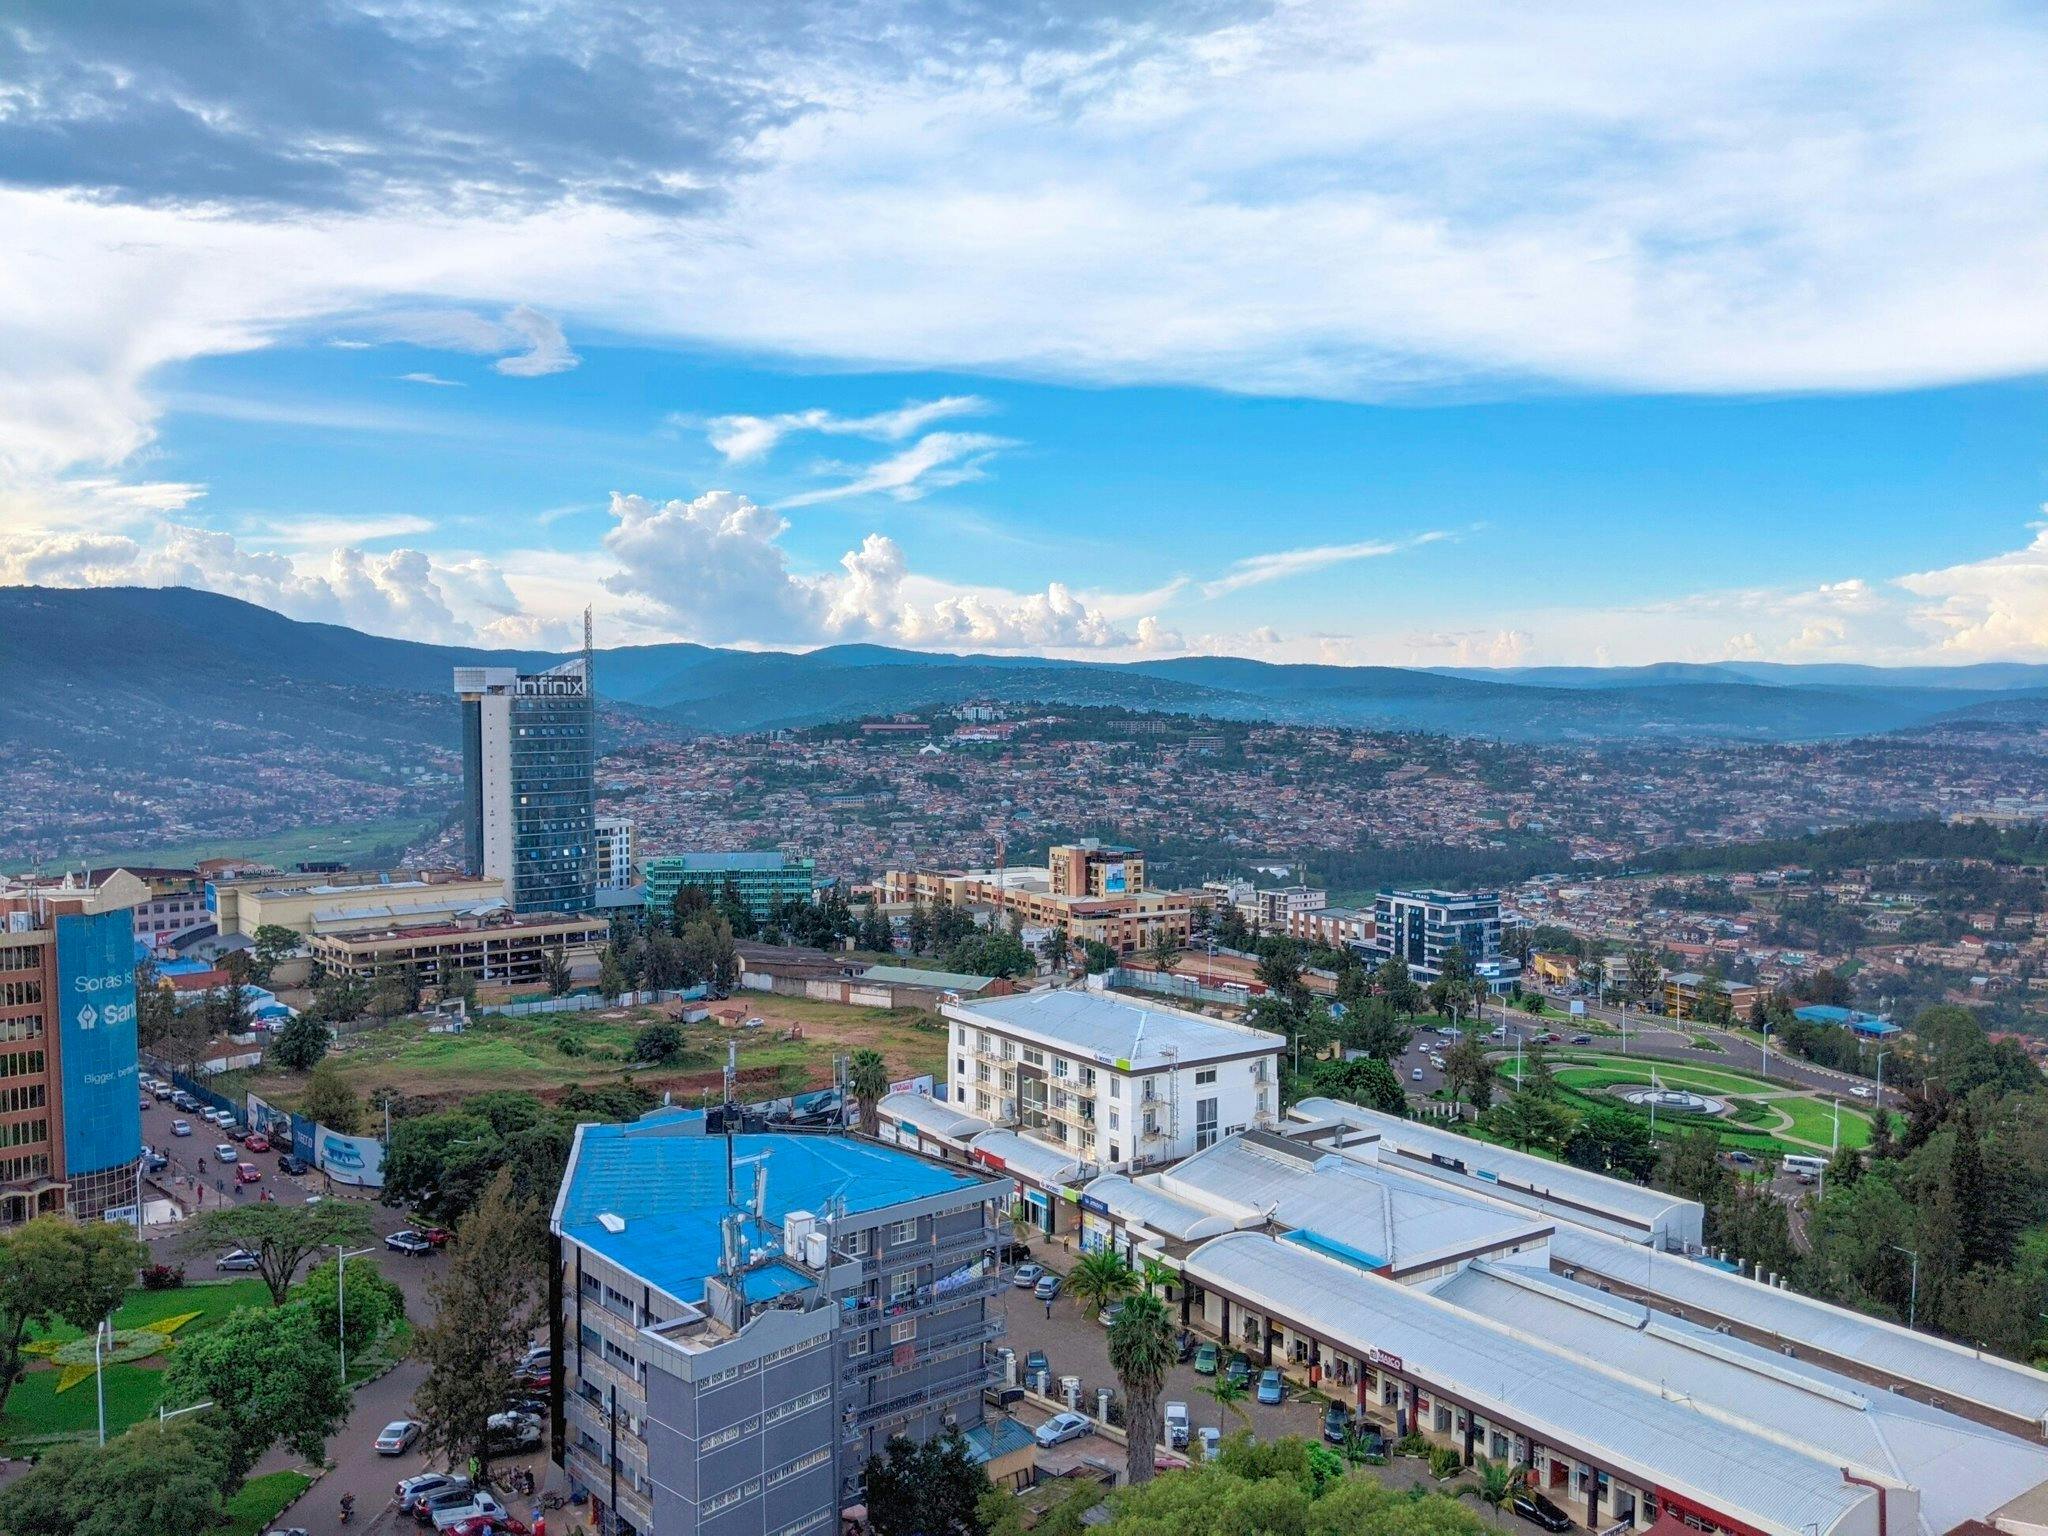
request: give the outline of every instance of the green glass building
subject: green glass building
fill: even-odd
[[[671,911],[677,892],[686,885],[700,887],[715,902],[730,883],[757,920],[768,918],[775,908],[792,900],[810,900],[815,889],[815,861],[771,850],[724,853],[691,853],[646,857],[641,864],[649,913]]]

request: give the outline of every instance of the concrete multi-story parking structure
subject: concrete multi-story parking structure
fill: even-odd
[[[557,951],[573,971],[586,971],[595,963],[596,951],[609,937],[609,924],[600,917],[541,912],[518,917],[506,912],[490,918],[429,923],[394,924],[310,935],[306,947],[313,960],[329,972],[368,981],[389,967],[409,967],[422,985],[436,985],[458,970],[486,985],[528,985],[545,981],[549,959]]]
[[[584,912],[594,906],[597,875],[595,816],[595,715],[589,653],[534,675],[509,667],[455,667],[454,690],[462,702],[464,861],[469,872],[504,880],[515,911]]]
[[[988,1305],[1002,1283],[994,1264],[1000,1184],[977,1173],[832,1132],[710,1136],[699,1112],[662,1109],[634,1124],[580,1126],[552,1215],[557,1461],[590,1498],[599,1529],[663,1536],[834,1536],[842,1507],[858,1499],[864,1462],[898,1433],[916,1439],[978,1427],[999,1323]]]
[[[0,891],[0,1227],[63,1211],[89,1220],[136,1199],[141,1140],[139,1109],[134,925],[129,901],[137,899],[138,883],[107,881],[92,889]]]
[[[1272,1124],[1279,1111],[1278,1063],[1285,1041],[1279,1035],[1128,997],[1084,988],[1051,988],[999,998],[945,1002],[939,1011],[950,1021],[951,1100],[961,1109],[1017,1133],[1079,1164],[1107,1168],[1156,1166],[1201,1150],[1233,1132]],[[1055,1212],[1049,1201],[1039,1214],[1050,1232]]]

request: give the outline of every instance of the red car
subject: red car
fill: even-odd
[[[261,1172],[251,1165],[239,1162],[236,1166],[236,1179],[239,1184],[251,1184],[259,1182],[263,1176]]]
[[[426,1226],[417,1229],[420,1236],[436,1249],[443,1247],[449,1241],[451,1234],[447,1229],[439,1226]]]
[[[271,1144],[267,1136],[261,1132],[255,1132],[248,1137],[244,1145],[247,1151],[258,1153],[269,1152]]]
[[[523,1522],[511,1516],[476,1515],[458,1522],[447,1528],[446,1536],[530,1536],[529,1527]]]

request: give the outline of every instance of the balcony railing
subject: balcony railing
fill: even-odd
[[[971,1349],[980,1348],[1005,1334],[1005,1322],[1000,1318],[992,1318],[940,1340],[917,1340],[915,1352],[911,1362],[898,1368],[895,1362],[895,1346],[885,1346],[866,1355],[855,1357],[842,1368],[842,1380],[857,1381],[945,1362]]]
[[[895,1300],[861,1299],[850,1306],[843,1304],[840,1309],[841,1328],[869,1328],[934,1310],[996,1295],[1004,1288],[1003,1277],[994,1274],[973,1277],[951,1286],[928,1284],[916,1287]]]
[[[985,1370],[969,1378],[939,1387],[910,1392],[871,1406],[849,1408],[844,1416],[843,1437],[850,1439],[875,1423],[916,1412],[927,1411],[978,1395],[983,1390],[989,1373]]]
[[[977,1226],[917,1244],[884,1247],[878,1252],[872,1246],[869,1252],[860,1256],[864,1274],[871,1274],[884,1267],[897,1268],[912,1264],[940,1264],[994,1247],[1001,1240],[992,1228]]]

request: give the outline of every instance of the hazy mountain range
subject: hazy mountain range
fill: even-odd
[[[690,734],[801,726],[986,698],[1481,736],[1520,741],[1695,739],[1791,740],[1866,734],[1946,723],[2024,726],[2048,722],[2048,666],[1999,663],[1953,668],[1727,663],[1615,668],[1551,667],[1502,670],[1282,665],[1225,656],[1108,663],[997,655],[946,655],[851,644],[802,653],[750,652],[675,643],[600,650],[595,663],[599,695],[649,725]],[[77,747],[93,758],[135,731],[172,750],[191,732],[232,733],[252,719],[310,743],[456,737],[449,669],[465,662],[546,666],[560,656],[422,644],[293,620],[232,598],[189,589],[0,587],[0,740]]]

